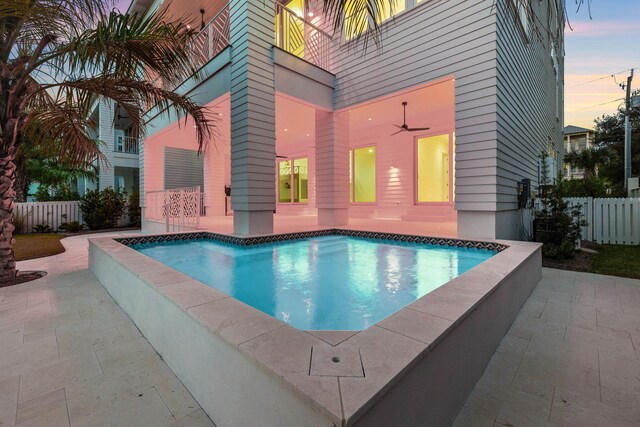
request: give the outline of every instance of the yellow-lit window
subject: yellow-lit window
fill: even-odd
[[[279,7],[278,12],[275,17],[275,34],[276,46],[288,52],[301,58],[304,58],[304,23],[303,19],[304,15],[304,0],[292,0],[287,2],[282,2],[285,8]]]
[[[358,203],[372,203],[376,202],[376,149],[374,146],[352,149],[352,178],[351,201]]]
[[[450,198],[450,173],[449,150],[449,134],[434,136],[417,139],[417,200],[419,203],[430,202],[449,202]]]
[[[294,159],[294,169],[293,173],[294,185],[294,202],[299,202],[303,203],[308,202],[308,158]]]
[[[370,25],[370,18],[366,8],[366,0],[350,0],[345,5],[345,12],[344,31],[346,40],[352,39],[367,31]],[[375,20],[378,25],[406,9],[405,0],[376,0]]]
[[[307,157],[283,161],[278,162],[278,202],[283,203],[304,203],[308,202],[308,158]]]

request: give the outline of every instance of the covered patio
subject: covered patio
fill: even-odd
[[[416,234],[436,237],[465,238],[457,235],[457,221],[405,221],[398,219],[360,218],[350,218],[348,225],[338,227],[318,225],[317,215],[291,215],[275,213],[274,218],[274,234],[336,228],[404,234]],[[206,216],[200,218],[199,229],[219,233],[229,234],[233,233],[233,216]]]

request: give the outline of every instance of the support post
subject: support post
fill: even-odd
[[[316,203],[318,211],[318,225],[329,226],[340,226],[348,224],[349,193],[349,112],[341,112],[336,113],[316,110],[316,193]]]
[[[231,0],[230,5],[230,20],[232,53],[230,98],[231,106],[231,179],[232,202],[234,211],[234,233],[239,235],[268,234],[273,232],[273,214],[275,207],[275,96],[274,67],[271,50],[272,50],[275,14],[274,3],[260,0]]]

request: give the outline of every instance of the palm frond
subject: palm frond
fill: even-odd
[[[37,141],[41,148],[50,152],[57,151],[56,156],[67,159],[71,165],[77,165],[96,160],[104,162],[106,160],[94,138],[90,135],[89,131],[95,131],[97,125],[88,117],[87,110],[72,100],[56,100],[45,91],[38,91],[36,96],[30,98],[31,102],[26,107],[27,118],[22,133],[27,140]]]
[[[196,73],[196,66],[187,47],[195,32],[178,22],[169,22],[164,12],[145,17],[137,14],[125,15],[111,11],[104,19],[99,21],[94,29],[89,30],[71,39],[52,53],[52,61],[58,66],[66,66],[77,76],[90,76],[98,74],[110,74],[115,76],[131,78],[135,75],[142,79],[141,70],[157,76],[170,85],[174,86]]]
[[[169,112],[173,111],[179,117],[191,117],[196,128],[197,140],[200,152],[205,149],[215,130],[216,120],[214,116],[210,114],[206,107],[200,105],[188,97],[176,93],[157,86],[150,82],[120,76],[116,74],[107,74],[88,78],[75,79],[43,86],[43,90],[57,89],[58,98],[81,105],[88,114],[88,109],[93,100],[97,98],[113,100],[118,105],[124,108],[132,122],[132,130],[134,134],[144,135],[144,120],[140,112],[146,110],[146,106],[155,106],[161,111]]]

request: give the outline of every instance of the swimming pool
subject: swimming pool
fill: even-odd
[[[184,240],[136,244],[132,247],[147,256],[163,263],[259,310],[302,330],[362,330],[367,328],[493,256],[498,252],[491,250],[336,235],[326,235],[301,239],[246,246],[239,246],[211,239]]]

